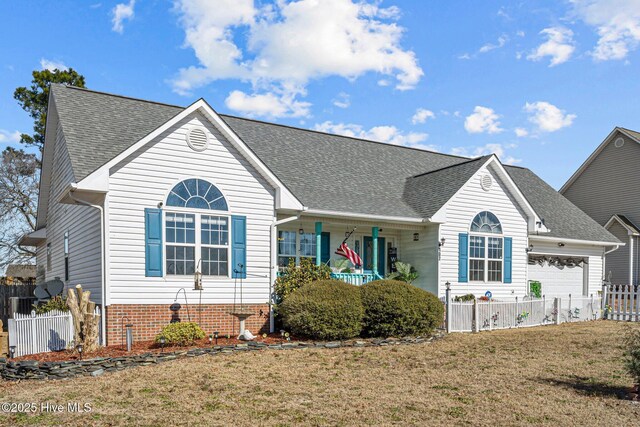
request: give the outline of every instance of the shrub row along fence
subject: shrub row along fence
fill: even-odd
[[[514,301],[478,300],[459,302],[452,301],[450,297],[445,299],[446,311],[446,326],[447,332],[475,332],[489,330],[536,326],[578,321],[594,320],[602,317],[601,310],[601,298],[592,296],[573,297],[570,295],[563,298],[540,298],[520,300],[516,297]]]
[[[603,295],[606,318],[614,320],[635,321],[640,321],[640,287],[637,285],[603,285]]]
[[[38,353],[64,350],[73,346],[74,334],[74,328],[71,313],[54,310],[49,312],[41,314],[36,314],[34,310],[29,314],[24,314],[14,313],[12,318],[8,319],[9,346],[15,346],[15,357]],[[100,310],[97,306],[93,316],[100,316]],[[98,322],[100,330],[102,322]],[[101,333],[97,334],[100,338]]]

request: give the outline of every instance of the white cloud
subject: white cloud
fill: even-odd
[[[347,108],[351,105],[350,102],[350,96],[346,93],[342,92],[338,94],[338,95],[332,102],[334,106],[341,108]]]
[[[428,139],[428,134],[412,132],[406,133],[394,126],[385,125],[383,126],[376,126],[369,129],[365,129],[360,125],[355,124],[335,123],[330,121],[326,121],[315,125],[314,129],[319,131],[353,137],[382,142],[396,145],[409,146],[409,147],[435,150],[436,147],[422,143]]]
[[[13,131],[13,132],[2,129],[0,129],[0,143],[4,144],[15,143],[19,142],[20,140],[21,133],[18,131]]]
[[[511,149],[517,146],[513,144],[505,145],[494,143],[490,143],[482,146],[472,147],[456,147],[451,150],[451,154],[468,157],[479,157],[487,155],[494,154],[505,164],[516,164],[521,162],[522,160],[507,154],[507,149]]]
[[[240,79],[251,83],[255,92],[284,93],[289,86],[297,89],[295,95],[302,95],[309,81],[330,76],[338,76],[353,80],[366,73],[374,72],[384,76],[383,81],[394,77],[398,91],[415,88],[423,75],[414,52],[402,48],[400,44],[404,29],[393,21],[399,17],[399,8],[380,8],[377,2],[370,3],[347,0],[301,0],[293,2],[280,1],[258,9],[252,0],[176,0],[175,5],[185,32],[185,46],[192,48],[199,64],[181,69],[171,83],[177,93],[185,95],[218,79]]]
[[[295,92],[279,94],[269,92],[260,94],[257,93],[249,94],[237,90],[231,92],[225,101],[225,105],[232,110],[240,112],[249,116],[260,116],[272,118],[285,117],[307,117],[310,113],[309,109],[311,105],[309,102],[295,101]]]
[[[516,35],[519,37],[525,37],[525,32],[522,30],[520,30],[516,32]]]
[[[413,116],[411,120],[414,125],[417,124],[421,124],[425,123],[429,118],[433,119],[435,118],[435,114],[430,110],[422,108],[418,108]]]
[[[473,113],[465,118],[464,128],[470,133],[483,133],[494,134],[504,131],[500,127],[499,116],[493,109],[481,106],[476,106]]]
[[[640,5],[637,0],[572,0],[575,15],[589,25],[596,28],[599,38],[596,46],[591,53],[594,59],[599,61],[624,59],[630,51],[636,49],[640,44]]]
[[[540,45],[527,56],[527,60],[538,61],[546,57],[551,57],[550,67],[556,66],[569,60],[575,49],[573,38],[573,32],[569,29],[562,27],[551,27],[543,30],[539,33],[547,38],[547,41]]]
[[[54,60],[44,59],[46,58],[41,58],[40,63],[41,68],[44,70],[54,71],[57,69],[61,71],[67,70],[68,68],[63,62]]]
[[[129,21],[133,19],[134,15],[135,0],[130,0],[129,4],[125,3],[120,3],[115,6],[112,10],[112,30],[121,34],[123,33],[124,29],[124,22],[125,20]]]
[[[496,44],[488,43],[484,45],[480,48],[478,52],[481,53],[486,53],[492,50],[498,49],[504,47],[507,42],[508,42],[509,38],[505,35],[503,33],[498,39]]]
[[[519,128],[515,128],[514,133],[515,133],[517,137],[522,138],[520,137],[525,137],[529,135],[529,133],[525,128],[517,127]]]
[[[528,120],[537,126],[538,130],[542,132],[554,132],[566,127],[571,126],[574,120],[577,116],[574,114],[569,114],[548,102],[540,101],[538,102],[530,103],[526,103],[524,107],[524,111],[531,113]]]

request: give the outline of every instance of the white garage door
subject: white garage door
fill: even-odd
[[[582,267],[568,267],[560,268],[546,263],[543,265],[529,265],[529,280],[533,280],[541,282],[542,286],[543,294],[548,297],[555,296],[569,296],[567,295],[578,296],[583,295],[584,272]],[[584,264],[584,268],[588,268],[588,264]]]

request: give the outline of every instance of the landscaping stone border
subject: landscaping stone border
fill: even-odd
[[[98,358],[83,360],[44,362],[26,360],[22,361],[9,361],[5,358],[0,358],[0,376],[6,380],[55,380],[72,378],[80,376],[91,376],[96,377],[108,372],[116,371],[139,366],[145,366],[188,357],[193,357],[205,355],[227,354],[251,351],[276,350],[328,349],[358,347],[379,347],[428,343],[441,338],[445,335],[436,331],[436,335],[429,337],[350,340],[325,342],[311,342],[293,341],[276,344],[269,344],[251,341],[246,343],[231,345],[223,345],[164,353],[152,353],[112,358]]]

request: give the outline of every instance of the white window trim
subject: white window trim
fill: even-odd
[[[203,280],[220,281],[228,280],[231,276],[232,255],[231,251],[232,229],[231,218],[232,214],[228,211],[207,210],[176,207],[171,206],[162,210],[163,265],[163,275],[164,279],[175,278],[193,277],[193,275],[187,274],[182,275],[174,274],[168,274],[166,266],[167,256],[167,246],[177,246],[190,247],[195,245],[195,270],[202,272],[202,266],[201,257],[202,253],[201,224],[201,216],[216,216],[226,218],[228,223],[228,241],[227,245],[204,245],[204,247],[211,248],[227,248],[227,275],[223,276],[203,275]],[[190,214],[194,215],[195,225],[195,244],[177,243],[167,242],[166,235],[166,213]]]
[[[469,232],[468,253],[468,266],[469,282],[477,283],[504,284],[504,234],[474,232]],[[484,252],[485,256],[481,258],[471,256],[471,237],[484,237]],[[484,269],[484,276],[483,280],[471,280],[471,260],[482,260],[485,262]],[[501,258],[489,258],[489,238],[496,238],[502,240],[502,254]],[[501,261],[501,281],[488,281],[489,269],[489,261]]]
[[[299,266],[302,258],[301,251],[301,236],[298,229],[285,228],[277,230],[279,239],[279,232],[292,232],[296,235],[295,242],[295,255],[285,254],[280,254],[280,246],[278,241],[277,244],[277,251],[278,267],[287,267],[285,266],[280,266],[279,261],[281,257],[286,257],[291,258],[295,257],[295,265]],[[303,233],[306,234],[310,234],[314,236],[312,243],[315,246],[315,232]],[[315,261],[317,254],[314,256],[304,256],[304,258],[310,258]]]

